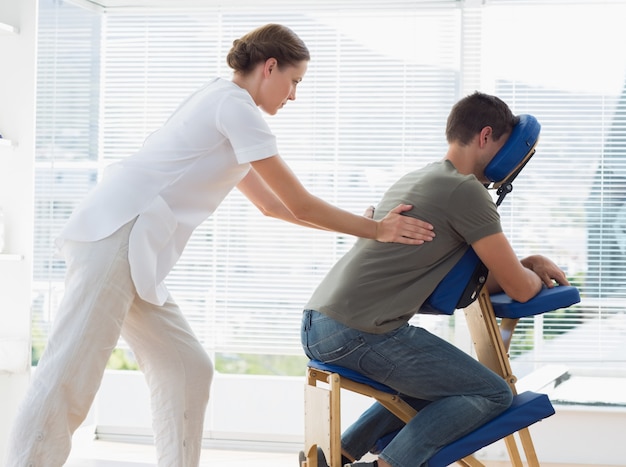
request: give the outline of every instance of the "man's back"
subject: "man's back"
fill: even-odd
[[[418,247],[359,239],[348,253],[336,263],[314,293],[306,307],[321,312],[350,327],[372,333],[386,333],[402,325],[410,319],[471,243],[488,235],[501,232],[499,217],[494,203],[484,186],[472,175],[460,175],[449,161],[443,160],[407,174],[390,187],[376,210],[376,218],[381,218],[401,202],[417,207],[405,214],[425,220],[435,226],[436,238]]]

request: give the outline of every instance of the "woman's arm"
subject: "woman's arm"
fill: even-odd
[[[328,230],[328,229],[298,220],[286,207],[258,174],[252,168],[237,186],[240,192],[246,196],[257,208],[265,216],[271,217],[299,225],[318,229]]]
[[[432,239],[434,235],[430,224],[408,216],[401,216],[402,212],[412,209],[410,205],[401,205],[393,209],[382,221],[375,221],[366,217],[350,213],[326,202],[308,192],[280,156],[276,155],[250,164],[256,176],[248,174],[237,187],[265,214],[301,225],[354,235],[360,237],[374,239],[384,242],[395,242],[407,244],[421,244]]]

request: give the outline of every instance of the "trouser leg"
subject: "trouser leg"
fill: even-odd
[[[196,337],[176,304],[169,297],[165,304],[160,307],[137,299],[128,314],[122,330],[122,335],[133,351],[145,376],[150,390],[155,438],[159,467],[196,467],[199,463],[205,413],[213,374],[213,366],[206,352]]]
[[[342,434],[341,438],[342,448],[354,458],[359,459],[368,452],[374,452],[377,443],[384,437],[405,427],[405,423],[386,408],[377,402],[371,406],[351,425]],[[418,412],[424,409],[431,402],[418,399],[410,398],[403,396],[403,400]]]
[[[116,346],[125,315],[135,295],[135,290],[131,281],[127,255],[129,225],[104,240],[91,243],[67,242],[64,251],[67,263],[66,288],[45,350],[35,371],[33,379],[22,402],[8,444],[7,467],[57,467],[63,465],[70,452],[72,434],[85,418],[93,401],[112,350]]]
[[[389,339],[380,341],[374,338],[360,361],[363,371],[376,371],[381,358],[385,361],[394,361],[395,367],[385,372],[385,383],[409,396],[432,401],[421,410],[398,434],[378,456],[396,467],[421,466],[442,447],[477,428],[506,409],[512,401],[511,390],[502,378],[462,351],[421,328],[406,326],[394,333]]]

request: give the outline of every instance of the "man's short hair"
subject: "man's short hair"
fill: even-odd
[[[477,91],[457,102],[453,107],[448,117],[446,129],[446,137],[449,144],[455,142],[464,145],[468,145],[476,135],[480,133],[482,129],[488,126],[492,128],[493,139],[497,141],[502,136],[510,132],[519,120],[511,111],[507,104],[497,97]]]

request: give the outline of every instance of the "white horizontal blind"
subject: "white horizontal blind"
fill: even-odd
[[[231,77],[224,60],[233,39],[262,24],[274,21],[288,25],[304,39],[313,54],[308,73],[299,88],[297,99],[268,121],[278,137],[280,151],[310,190],[324,199],[359,213],[372,203],[376,203],[389,182],[408,168],[441,155],[444,148],[441,133],[447,110],[455,99],[458,19],[454,3],[418,12],[415,1],[386,8],[377,6],[345,10],[342,5],[297,4],[269,12],[267,6],[233,10],[107,15],[103,37],[102,86],[102,157],[109,162],[124,157],[138,147],[147,133],[158,127],[182,99],[213,75]],[[296,227],[263,218],[239,193],[233,193],[212,218],[195,233],[183,257],[166,282],[208,349],[217,352],[303,355],[299,340],[299,322],[302,309],[316,284],[353,239]],[[426,53],[420,46],[433,34],[442,39]]]
[[[77,204],[97,182],[99,165],[98,137],[99,97],[100,79],[98,61],[100,42],[100,16],[56,1],[48,0],[39,2],[38,33],[36,120],[35,189],[32,300],[32,324],[33,364],[37,361],[44,345],[63,289],[64,263],[54,255],[53,240]]]
[[[280,151],[312,192],[331,202],[358,213],[377,201],[390,182],[407,170],[440,156],[445,147],[441,133],[448,109],[456,99],[459,17],[455,1],[369,3],[335,2],[240,4],[189,11],[178,10],[99,15],[54,2],[42,0],[40,75],[40,121],[38,134],[42,147],[53,138],[59,147],[51,154],[39,150],[38,225],[39,289],[35,310],[37,325],[45,332],[62,291],[63,264],[51,259],[52,239],[78,201],[91,189],[104,165],[131,154],[189,93],[215,75],[231,77],[224,58],[233,40],[253,28],[272,21],[287,24],[303,38],[313,54],[308,73],[298,90],[298,99],[268,121],[278,136]],[[207,348],[212,352],[301,355],[299,324],[301,311],[311,292],[336,259],[352,244],[353,238],[291,226],[262,217],[239,193],[233,192],[213,217],[198,229],[167,284]],[[84,104],[77,112],[69,112],[67,105],[75,98]],[[82,145],[80,150],[70,150],[69,145]]]
[[[95,182],[102,166],[131,154],[187,94],[215,75],[229,76],[224,59],[232,40],[258,25],[275,21],[289,25],[307,42],[313,57],[295,102],[267,121],[278,136],[280,151],[308,188],[320,197],[356,213],[377,202],[388,185],[404,172],[441,157],[445,152],[444,124],[451,105],[464,94],[479,89],[501,95],[517,113],[533,113],[543,125],[536,156],[524,170],[500,210],[506,230],[520,256],[541,252],[555,259],[582,290],[583,302],[575,307],[522,322],[525,331],[512,348],[518,376],[534,366],[554,362],[609,371],[626,367],[626,357],[618,352],[626,339],[624,254],[626,129],[624,82],[625,58],[612,50],[624,43],[624,2],[431,1],[357,2],[240,2],[203,9],[96,14],[50,0],[41,0],[38,92],[35,275],[35,337],[46,328],[62,287],[63,264],[52,259],[52,239],[73,208]],[[211,352],[301,355],[299,340],[299,312],[326,271],[353,242],[353,238],[296,227],[264,218],[235,191],[212,218],[199,228],[167,283],[205,345]],[[447,333],[447,321],[437,319],[442,333]]]
[[[522,321],[525,333],[517,335],[511,351],[519,374],[547,363],[563,363],[574,369],[585,369],[608,374],[626,368],[626,228],[626,56],[619,52],[626,42],[623,20],[626,16],[626,2],[526,2],[492,1],[483,11],[483,84],[510,104],[516,113],[532,113],[543,125],[536,154],[514,184],[515,188],[500,207],[506,231],[519,255],[542,253],[552,258],[565,269],[571,281],[580,288],[582,300],[579,305]]]

